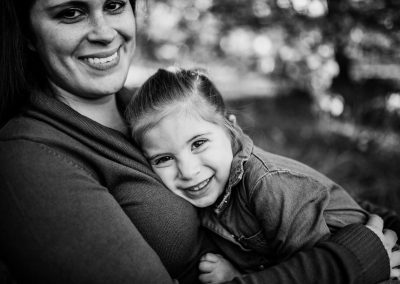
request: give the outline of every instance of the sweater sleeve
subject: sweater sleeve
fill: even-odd
[[[98,183],[89,172],[61,156],[47,151],[43,145],[27,141],[0,142],[0,247],[1,255],[8,264],[13,275],[22,283],[172,283],[172,280],[157,255],[144,239],[137,229],[105,187]],[[18,148],[9,146],[19,142]]]
[[[262,271],[238,277],[228,283],[235,284],[259,284],[263,283],[274,284],[288,283],[295,284],[314,283],[337,284],[347,283],[350,284],[371,284],[388,279],[390,274],[389,267],[389,260],[386,252],[379,238],[370,230],[364,226],[359,224],[352,224],[341,229],[326,241],[318,243],[315,247],[305,251],[302,251],[294,255],[288,260],[275,266]]]

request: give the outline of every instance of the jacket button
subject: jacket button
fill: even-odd
[[[264,270],[265,269],[264,265],[259,265],[258,268],[260,270]]]

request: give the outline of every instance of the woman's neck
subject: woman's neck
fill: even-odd
[[[55,86],[52,86],[55,88],[54,92],[59,100],[65,103],[73,109],[82,115],[87,117],[95,121],[100,124],[113,129],[121,132],[127,135],[127,126],[123,118],[118,109],[116,99],[116,95],[112,94],[104,96],[97,98],[88,98],[76,96],[69,93]]]

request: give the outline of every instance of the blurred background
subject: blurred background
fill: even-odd
[[[400,214],[400,2],[396,0],[152,0],[141,1],[137,12],[138,20],[138,45],[136,55],[127,83],[128,88],[135,88],[159,68],[173,65],[190,68],[197,67],[204,68],[223,94],[232,113],[236,114],[239,123],[258,145],[266,150],[299,160],[319,170],[344,187],[353,195],[393,209]]]

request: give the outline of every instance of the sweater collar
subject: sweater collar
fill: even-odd
[[[104,155],[108,155],[110,159],[114,159],[116,154],[121,161],[127,160],[127,166],[129,161],[135,160],[143,164],[147,164],[146,160],[138,149],[128,137],[122,133],[113,129],[104,126],[82,115],[67,105],[48,94],[36,90],[31,97],[30,104],[23,110],[22,115],[23,116],[39,121],[51,126],[61,132],[79,141],[88,147],[98,151],[102,151]],[[37,132],[27,134],[31,137],[35,136],[35,139],[39,139],[44,142],[50,144],[55,142],[55,137],[49,137],[44,133],[38,133]],[[122,110],[125,106],[125,100],[119,100],[119,104]],[[27,133],[18,134],[14,132],[14,136],[23,135]]]

